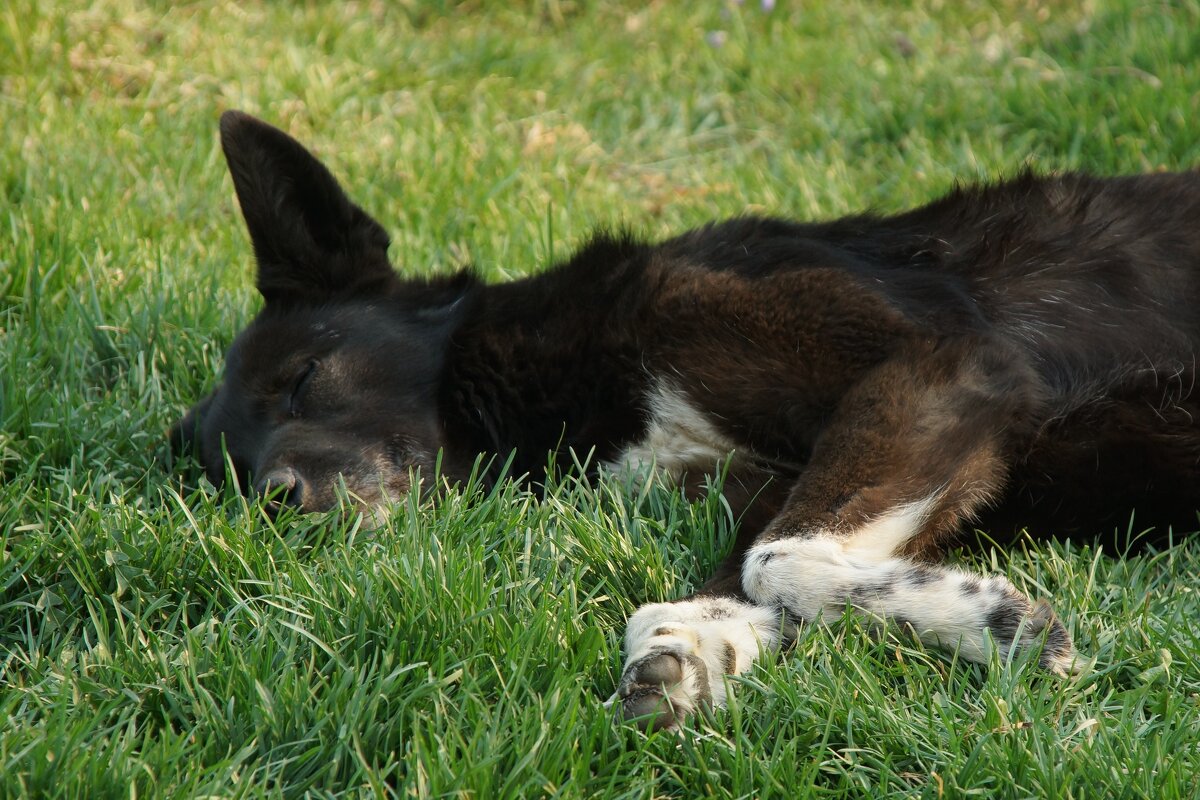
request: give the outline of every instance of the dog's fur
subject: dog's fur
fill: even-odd
[[[330,507],[341,483],[367,506],[399,497],[417,468],[462,478],[480,454],[515,455],[514,473],[540,477],[550,453],[572,450],[614,470],[654,467],[693,487],[731,453],[726,491],[742,526],[734,551],[694,598],[642,607],[629,621],[626,667],[614,698],[627,714],[674,726],[700,703],[724,701],[725,674],[739,673],[788,634],[782,619],[811,619],[853,607],[873,620],[890,619],[972,660],[986,660],[991,649],[1036,648],[1046,669],[1069,672],[1077,661],[1069,634],[1045,603],[1029,601],[1002,577],[979,578],[935,563],[946,542],[967,522],[1029,521],[1093,531],[1137,507],[1143,521],[1194,528],[1200,499],[1200,399],[1193,395],[1200,320],[1200,175],[1189,173],[1101,179],[1079,174],[1019,177],[995,186],[961,189],[912,212],[805,224],[750,217],[709,225],[654,245],[626,236],[598,235],[570,259],[535,277],[487,286],[466,272],[435,280],[403,280],[390,267],[385,230],[345,197],[330,173],[295,140],[250,116],[229,111],[221,120],[222,142],[254,247],[264,308],[229,350],[223,382],[175,428],[177,442],[191,442],[213,482],[225,478],[225,450],[242,484],[308,511]]]

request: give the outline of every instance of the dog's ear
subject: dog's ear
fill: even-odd
[[[382,226],[349,200],[328,169],[291,136],[242,112],[226,111],[220,121],[221,142],[258,263],[257,287],[267,302],[320,302],[333,296],[384,291],[396,278],[385,254],[390,240]]]
[[[470,268],[463,268],[456,272],[448,275],[399,282],[393,289],[393,298],[418,318],[433,321],[453,318],[458,320],[467,309],[474,294],[480,283],[476,273]]]

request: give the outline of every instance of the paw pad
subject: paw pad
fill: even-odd
[[[677,728],[699,705],[711,703],[711,696],[708,686],[708,671],[702,659],[692,654],[660,649],[628,664],[613,700],[619,702],[622,719],[635,721],[641,729],[648,731]]]

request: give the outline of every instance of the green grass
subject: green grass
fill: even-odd
[[[639,603],[684,595],[732,543],[731,525],[718,498],[689,506],[662,486],[639,492],[567,481],[543,500],[509,487],[402,507],[382,533],[333,517],[267,519],[252,501],[189,487],[165,462],[164,429],[212,383],[231,337],[256,309],[250,251],[216,141],[216,116],[231,106],[260,114],[311,144],[393,234],[395,263],[415,275],[471,261],[496,280],[538,271],[600,224],[629,224],[653,236],[747,209],[805,217],[912,206],[963,180],[1010,174],[1025,164],[1116,173],[1200,164],[1200,5],[1196,2],[786,3],[767,14],[758,4],[572,2],[145,3],[12,1],[0,9],[0,654],[0,796],[142,797],[147,796],[796,797],[823,796],[1195,797],[1200,766],[1200,542],[1125,557],[1091,543],[1052,542],[958,556],[1055,602],[1096,670],[1071,683],[1044,676],[1024,660],[980,669],[893,635],[879,640],[851,620],[806,628],[795,645],[738,681],[734,705],[692,724],[684,735],[647,735],[614,723],[601,705],[618,678],[623,621]]]

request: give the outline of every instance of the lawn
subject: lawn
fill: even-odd
[[[1200,790],[1200,540],[1125,555],[1106,540],[1028,539],[1004,552],[983,543],[953,557],[1053,601],[1094,668],[1074,681],[1045,676],[1023,658],[982,668],[924,648],[897,631],[880,638],[850,618],[805,627],[796,643],[737,681],[732,707],[695,720],[683,734],[645,734],[615,722],[602,705],[619,677],[623,621],[642,602],[684,595],[732,544],[733,526],[718,496],[689,505],[667,486],[629,487],[566,478],[543,495],[508,486],[401,504],[381,531],[340,515],[268,518],[258,504],[199,481],[189,463],[169,465],[164,430],[215,381],[226,345],[257,308],[251,253],[215,136],[218,113],[236,107],[260,115],[310,144],[393,235],[393,262],[415,276],[470,262],[493,281],[542,270],[603,223],[661,236],[716,217],[754,211],[817,219],[863,209],[897,210],[934,197],[960,180],[990,179],[1031,166],[1119,173],[1200,165],[1200,2],[1066,2],[582,2],[167,2],[10,0],[0,11],[0,771],[0,796],[141,797],[453,796],[464,797],[1194,797]]]

